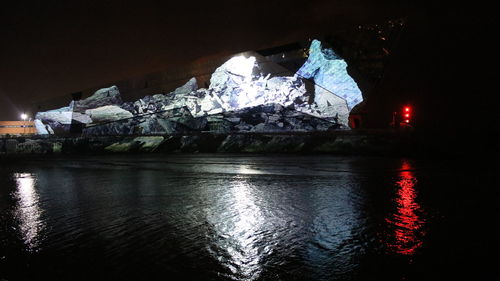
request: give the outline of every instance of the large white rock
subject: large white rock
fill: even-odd
[[[34,124],[37,131],[37,134],[42,135],[48,135],[49,133],[47,129],[44,124],[43,124],[41,120],[37,119],[35,119]]]
[[[133,117],[132,113],[117,106],[111,105],[107,105],[109,106],[104,106],[93,109],[85,110],[85,114],[89,115],[93,122],[95,123],[115,121]]]
[[[212,75],[210,81],[210,89],[215,89],[221,87],[237,87],[243,83],[251,81],[256,59],[254,56],[245,57],[244,55],[240,55],[232,58],[216,69]]]
[[[317,92],[315,96],[319,99],[322,99],[321,95],[328,91],[346,100],[349,111],[356,105],[363,101],[362,94],[356,83],[348,73],[347,70],[347,63],[339,57],[330,49],[323,49],[319,40],[313,40],[310,46],[308,59],[301,68],[297,71],[297,75],[309,79],[313,79],[316,84],[326,90]]]
[[[54,123],[56,122],[63,125],[67,125],[71,124],[73,112],[71,111],[64,111],[54,110],[52,111],[42,112],[38,112],[35,117],[36,119],[40,120],[45,123]]]
[[[309,105],[304,104],[300,106],[296,106],[296,110],[316,117],[323,118],[335,118],[338,123],[344,125],[347,129],[348,125],[349,111],[346,101],[330,92],[320,87],[316,86],[315,89],[315,101],[313,104]]]
[[[72,117],[72,122],[75,123],[75,122],[78,123],[88,124],[93,122],[93,121],[89,115],[76,112],[73,112]]]
[[[183,86],[177,88],[171,93],[169,94],[180,95],[185,95],[190,93],[198,89],[197,81],[195,77],[192,77],[191,79],[186,82]]]
[[[76,112],[68,111],[63,111],[53,110],[55,111],[39,112],[36,115],[36,119],[41,121],[45,123],[52,123],[56,122],[63,125],[68,125],[75,121],[78,123],[82,123],[87,124],[92,122],[92,119],[88,115]]]
[[[84,112],[85,110],[104,106],[109,105],[119,105],[123,103],[117,86],[112,86],[108,88],[103,88],[98,90],[91,96],[85,99],[74,102],[74,111],[80,112]]]

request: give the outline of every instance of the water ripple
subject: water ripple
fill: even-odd
[[[181,280],[334,280],[353,279],[365,267],[376,268],[377,260],[389,256],[413,256],[426,245],[427,217],[419,199],[419,183],[414,167],[390,160],[366,160],[325,157],[266,157],[170,156],[117,157],[75,159],[54,163],[38,162],[10,173],[11,182],[2,179],[5,189],[0,190],[2,226],[0,236],[9,243],[7,251],[0,247],[0,264],[18,264],[23,270],[7,269],[7,280],[17,280],[22,271],[35,279],[54,276],[63,280],[82,279],[152,279],[154,274],[161,276],[181,276]],[[23,243],[23,250],[18,250],[10,237],[11,226],[16,228],[15,235]]]

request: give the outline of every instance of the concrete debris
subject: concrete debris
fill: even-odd
[[[99,108],[90,109],[86,110],[84,116],[88,116],[94,122],[98,123],[114,121],[126,119],[133,117],[132,113],[117,106],[113,105],[106,105],[108,106],[97,107]]]
[[[345,100],[348,106],[348,111],[352,110],[354,106],[363,101],[362,94],[356,83],[347,72],[347,63],[336,54],[332,49],[322,48],[321,42],[317,40],[313,40],[310,46],[308,59],[304,64],[297,72],[298,75],[307,79],[313,79],[315,86],[315,100],[323,111],[327,106],[325,102],[332,98],[322,96],[326,94],[334,95]],[[330,102],[331,105],[335,104]]]
[[[112,86],[110,87],[101,89],[97,91],[91,96],[85,99],[74,102],[74,111],[82,113],[89,109],[92,109],[104,106],[111,105],[121,105],[123,102],[121,98],[120,93],[117,86]]]
[[[279,76],[279,66],[269,61],[256,53],[250,52],[232,58],[215,70],[211,77],[208,89],[198,88],[196,78],[192,78],[182,86],[169,93],[146,96],[134,102],[123,102],[116,86],[99,90],[86,99],[73,102],[67,107],[36,114],[37,128],[40,134],[70,133],[75,123],[82,126],[81,132],[84,136],[101,135],[164,135],[183,134],[195,131],[211,131],[215,133],[248,132],[322,131],[336,129],[347,129],[349,112],[356,104],[362,101],[362,94],[354,81],[347,73],[347,64],[332,51],[321,47],[321,42],[314,40],[311,45],[309,58],[294,76]],[[126,149],[127,144],[116,144],[108,149]]]

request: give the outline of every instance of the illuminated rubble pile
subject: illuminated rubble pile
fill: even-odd
[[[319,131],[333,129],[346,129],[350,110],[362,100],[361,92],[346,70],[347,64],[330,49],[322,49],[320,41],[314,40],[311,44],[308,61],[296,73],[285,76],[276,76],[284,73],[280,66],[270,62],[256,53],[251,52],[231,58],[212,74],[208,89],[198,88],[196,79],[192,78],[183,86],[170,93],[147,96],[134,102],[123,102],[116,86],[99,90],[89,98],[73,102],[67,107],[50,111],[37,113],[35,123],[40,134],[54,134],[69,132],[75,124],[82,126],[84,135],[132,135],[172,134],[196,131],[210,131],[223,133],[234,132]]]
[[[339,97],[347,101],[349,111],[359,103],[363,101],[362,93],[355,82],[347,72],[347,63],[335,54],[333,50],[327,48],[321,49],[321,41],[315,40],[311,43],[308,60],[296,73],[302,77],[309,79],[314,79],[316,97],[315,102],[322,105],[334,96]]]

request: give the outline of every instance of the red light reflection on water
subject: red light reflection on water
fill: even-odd
[[[393,232],[387,243],[388,248],[394,252],[405,255],[413,255],[417,249],[423,245],[422,238],[425,234],[423,228],[425,221],[420,215],[422,212],[422,208],[415,200],[417,196],[415,188],[417,180],[414,174],[411,170],[411,166],[408,162],[404,161],[399,174],[399,180],[395,183],[398,187],[397,196],[395,200],[397,207],[396,211],[388,218],[386,220]]]

